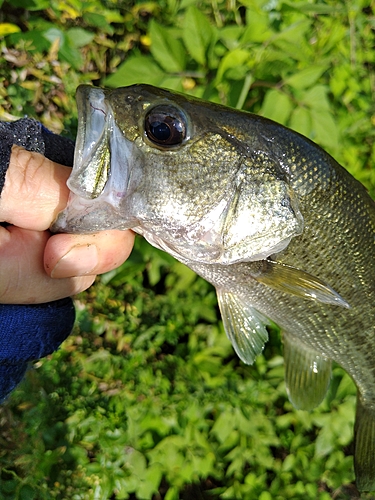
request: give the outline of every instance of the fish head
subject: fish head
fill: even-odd
[[[235,262],[259,260],[285,249],[292,237],[302,233],[303,221],[297,198],[290,186],[287,173],[267,149],[259,129],[259,117],[147,85],[134,85],[113,90],[82,86],[77,89],[77,101],[79,122],[73,170],[67,184],[71,192],[67,207],[58,217],[51,228],[55,232],[93,232],[106,229],[131,229],[143,235],[151,244],[168,252],[183,261],[230,264]]]

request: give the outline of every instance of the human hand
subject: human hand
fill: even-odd
[[[88,235],[57,234],[52,236],[48,229],[58,213],[66,206],[69,193],[66,181],[72,169],[52,162],[38,153],[32,153],[17,146],[13,146],[10,162],[0,200],[0,221],[9,222],[10,226],[0,228],[0,304],[28,304],[48,302],[75,294],[89,287],[95,279],[95,275],[114,269],[124,262],[130,254],[134,240],[134,232],[111,230]]]

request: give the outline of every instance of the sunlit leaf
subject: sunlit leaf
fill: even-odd
[[[290,127],[294,130],[308,137],[311,131],[311,117],[310,112],[307,108],[303,106],[299,106],[293,110],[291,115],[290,122]]]
[[[55,28],[52,28],[46,31],[45,31],[43,35],[47,40],[51,42],[51,43],[56,41],[58,38],[59,42],[59,47],[61,47],[64,42],[65,38],[65,35],[63,31],[59,29]]]
[[[295,74],[285,79],[285,83],[297,89],[302,89],[312,87],[328,67],[324,66],[312,66],[305,69],[295,73]]]
[[[337,125],[329,111],[322,111],[313,109],[311,112],[312,124],[312,129],[314,136],[314,140],[326,147],[333,153],[336,153],[339,147],[339,133]]]
[[[345,7],[339,4],[332,5],[328,5],[324,3],[320,3],[318,2],[314,3],[304,2],[303,1],[299,2],[284,0],[283,3],[284,10],[288,10],[284,7],[288,6],[288,8],[292,9],[298,12],[303,12],[313,14],[331,14],[339,12],[345,12]]]
[[[220,443],[224,443],[233,430],[237,427],[234,420],[234,416],[231,412],[227,411],[220,414],[213,427],[211,432],[216,436]]]
[[[111,75],[104,80],[104,84],[110,87],[117,87],[130,85],[138,83],[144,83],[154,85],[159,85],[164,76],[164,72],[160,68],[152,59],[146,56],[139,55],[135,55],[126,60],[123,64],[119,66],[115,73]]]
[[[270,39],[274,33],[270,28],[269,17],[269,13],[266,11],[261,9],[256,5],[252,1],[252,5],[248,7],[246,11],[246,15],[247,27],[241,39],[242,43],[253,42],[263,42]]]
[[[91,32],[78,27],[76,28],[72,28],[67,31],[67,35],[71,44],[75,47],[78,48],[83,47],[93,41],[95,35]]]
[[[186,47],[190,54],[198,63],[202,65],[206,64],[206,54],[209,46],[214,37],[214,33],[213,28],[209,21],[195,5],[191,5],[186,11],[184,20],[183,31],[183,39]]]
[[[286,124],[292,110],[293,104],[291,100],[288,95],[283,92],[276,89],[272,89],[267,92],[261,111],[262,115],[275,121],[282,124]]]
[[[236,25],[229,25],[224,27],[218,31],[218,35],[221,41],[224,43],[228,50],[233,50],[239,47],[242,41],[241,38],[244,32],[244,27]]]
[[[185,50],[181,42],[170,34],[167,29],[155,21],[153,19],[150,23],[151,51],[152,54],[155,59],[165,71],[176,73],[182,71],[185,67],[185,63],[186,55]]]
[[[333,433],[331,428],[327,425],[321,429],[315,443],[315,451],[316,455],[322,457],[326,456],[333,450],[335,446],[335,442],[337,438],[334,432]]]
[[[250,58],[250,54],[247,50],[239,49],[234,49],[233,51],[229,51],[222,59],[218,68],[216,77],[216,81],[218,82],[222,81],[227,71],[232,71],[239,68],[246,68],[245,64]]]
[[[324,111],[330,111],[330,105],[327,96],[328,91],[328,87],[321,85],[316,85],[306,91],[303,95],[302,100],[304,104],[312,109]]]

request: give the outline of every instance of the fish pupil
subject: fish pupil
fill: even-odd
[[[168,105],[160,105],[150,110],[145,118],[145,131],[146,135],[151,142],[159,146],[167,147],[181,144],[186,137],[186,122],[185,118],[180,110]]]
[[[171,134],[171,131],[169,127],[166,123],[162,123],[158,121],[157,121],[150,124],[150,130],[153,136],[157,139],[161,141],[167,141]]]

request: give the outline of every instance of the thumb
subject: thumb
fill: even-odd
[[[24,229],[42,231],[47,229],[60,211],[66,206],[69,193],[66,182],[71,170],[70,168],[53,162],[36,152],[30,152],[18,146],[13,146],[4,186],[0,198],[0,221],[4,221]]]

